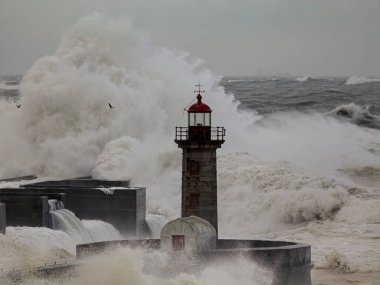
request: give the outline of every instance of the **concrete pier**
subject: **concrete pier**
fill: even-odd
[[[1,195],[15,196],[20,195],[31,195],[38,196],[45,195],[52,199],[56,195],[61,193],[65,194],[64,202],[65,208],[71,210],[79,219],[89,219],[102,220],[111,224],[117,229],[126,237],[138,237],[146,232],[146,224],[145,219],[146,215],[145,198],[145,188],[141,187],[127,187],[130,181],[114,181],[96,180],[85,178],[80,179],[74,179],[54,181],[48,181],[23,185],[18,189],[9,189],[11,188],[0,189],[0,202],[1,200]],[[17,208],[20,213],[24,212],[23,208]],[[29,211],[25,212],[30,215]],[[47,227],[50,224],[46,223]]]
[[[6,226],[20,226],[43,227],[49,227],[51,224],[48,201],[48,196],[23,195],[19,195],[15,196],[1,196],[0,199],[1,202],[6,204]]]
[[[58,188],[62,187],[69,188],[103,188],[118,187],[122,187],[126,188],[130,186],[130,182],[126,180],[105,180],[93,179],[90,177],[81,177],[83,178],[70,179],[60,180],[46,181],[22,185],[23,188],[52,188],[56,187]]]
[[[63,193],[39,193],[37,194],[26,191],[10,189],[0,189],[0,201],[6,202],[6,225],[11,226],[28,226],[33,227],[37,226],[40,227],[42,226],[52,228],[52,218],[50,214],[49,201],[51,199],[61,201],[64,205],[66,195]]]

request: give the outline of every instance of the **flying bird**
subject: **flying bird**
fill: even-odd
[[[16,104],[16,107],[19,108],[22,106],[20,104]]]
[[[112,105],[110,104],[112,103],[108,103],[110,109],[114,109],[115,107]]]

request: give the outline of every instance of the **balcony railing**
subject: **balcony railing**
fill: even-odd
[[[222,127],[190,127],[193,128],[190,132],[188,127],[176,127],[175,138],[176,141],[190,141],[194,140],[197,141],[196,135],[194,135],[194,131],[198,130],[201,135],[201,139],[205,141],[224,141],[224,137],[226,133],[226,130]]]

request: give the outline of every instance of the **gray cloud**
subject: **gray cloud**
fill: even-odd
[[[221,74],[239,74],[252,75],[258,72],[305,75],[351,75],[380,76],[380,6],[378,0],[315,0],[211,0],[207,1],[193,0],[161,0],[151,1],[145,0],[121,1],[91,0],[36,0],[32,1],[12,0],[0,0],[0,33],[1,37],[0,54],[0,74],[23,73],[41,56],[53,53],[63,34],[81,17],[96,11],[102,12],[111,17],[132,17],[137,28],[147,31],[156,44],[189,51],[192,55],[206,59],[207,66]]]

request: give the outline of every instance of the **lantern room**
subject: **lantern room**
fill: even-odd
[[[190,106],[191,107],[187,110],[188,112],[188,126],[190,127],[199,126],[203,126],[210,127],[211,125],[211,113],[212,111],[208,105],[202,102],[202,97],[199,93],[197,96],[197,100],[198,102]]]
[[[211,114],[212,110],[208,105],[202,102],[202,97],[199,89],[197,97],[197,102],[190,106],[191,107],[187,110],[188,114],[188,126],[189,128],[188,139],[192,141],[202,142],[210,140],[211,136]]]
[[[184,110],[188,112],[188,127],[176,127],[176,135],[175,142],[197,143],[195,144],[215,143],[219,144],[224,142],[225,129],[222,127],[211,127],[212,120],[211,115],[212,111],[210,107],[206,104],[202,102],[202,95],[201,95],[204,91],[200,89],[201,84],[195,85],[199,89],[193,92],[197,93],[196,98],[197,102],[193,104],[187,109]]]

